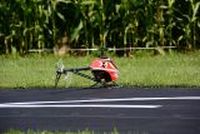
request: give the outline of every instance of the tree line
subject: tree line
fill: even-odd
[[[0,54],[4,53],[8,54],[14,52],[22,54],[26,54],[29,49],[59,48],[64,45],[73,48],[97,48],[101,50],[105,50],[109,47],[113,48],[130,47],[146,47],[169,46],[175,46],[179,49],[196,49],[200,48],[200,0],[0,0]]]

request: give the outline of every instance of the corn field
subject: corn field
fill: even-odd
[[[70,48],[97,48],[101,50],[106,50],[106,48],[137,47],[176,46],[179,50],[188,49],[196,49],[200,48],[200,0],[0,0],[0,53],[3,54],[15,53],[26,54],[29,49],[58,48],[64,45]]]

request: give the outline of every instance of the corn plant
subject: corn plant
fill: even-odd
[[[170,46],[175,45],[175,42],[172,36],[173,36],[172,30],[175,25],[173,18],[174,10],[174,6],[173,6],[175,2],[175,0],[167,0],[167,13],[166,13],[169,19],[168,20],[168,25],[166,27],[166,33],[168,36],[168,42]]]
[[[198,18],[197,15],[199,9],[200,3],[200,2],[196,2],[193,0],[189,0],[190,4],[190,8],[191,7],[188,14],[183,14],[183,17],[185,17],[187,21],[187,25],[186,23],[183,27],[184,34],[180,36],[178,40],[180,41],[181,40],[186,40],[186,44],[188,48],[192,48],[192,47],[196,48],[197,35],[198,33],[196,31]]]
[[[29,49],[36,48],[34,49],[52,48],[57,45],[60,39],[65,35],[68,37],[70,47],[76,47],[78,48],[83,47],[90,48],[94,47],[101,48],[102,51],[106,51],[106,47],[124,47],[135,46],[144,47],[172,45],[181,46],[187,46],[187,48],[198,48],[200,26],[199,11],[200,2],[196,0],[184,0],[180,1],[172,0],[163,0],[159,1],[155,0],[145,0],[141,1],[137,0],[110,0],[112,1],[104,0],[24,0],[1,0],[0,5],[0,43],[1,53],[10,53],[14,50],[22,54],[27,53]],[[178,47],[179,49],[183,49],[185,47]]]

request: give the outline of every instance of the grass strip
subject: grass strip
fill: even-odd
[[[2,134],[92,134],[99,133],[101,132],[96,132],[89,129],[74,131],[64,131],[66,132],[62,131],[46,131],[48,130],[42,131],[35,131],[30,129],[26,131],[19,130],[15,129],[11,129],[6,132]],[[100,133],[107,134],[119,134],[118,130],[116,128],[112,128],[114,129],[110,132],[102,132]]]
[[[173,86],[200,87],[200,53],[199,51],[190,53],[185,54],[172,52],[171,54],[153,56],[150,54],[136,54],[131,58],[126,58],[112,57],[118,66],[120,71],[120,77],[117,83],[120,85],[129,86],[143,86],[147,87],[168,86]],[[25,57],[15,56],[0,56],[0,88],[21,88],[44,87],[53,87],[55,78],[55,67],[57,62],[62,62],[67,67],[81,67],[88,66],[94,57],[90,56],[82,57],[72,57],[68,56],[64,57],[57,57],[51,54],[47,55],[41,55],[36,54],[32,55],[29,55]],[[91,81],[72,74],[68,74],[66,81],[63,76],[59,84],[59,88],[74,87],[87,87],[93,84]],[[90,74],[90,72],[87,73]]]

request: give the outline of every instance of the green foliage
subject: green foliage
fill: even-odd
[[[114,47],[123,47],[138,46],[142,47],[174,45],[180,49],[191,48],[200,48],[199,44],[200,20],[200,2],[197,0],[184,0],[180,1],[170,0],[145,0],[141,1],[137,0],[112,0],[108,1],[104,0],[28,0],[30,1],[22,0],[1,0],[0,5],[0,49],[1,53],[12,53],[12,50],[15,50],[21,54],[26,54],[29,49],[33,49],[52,48],[58,44],[60,39],[64,36],[67,36],[69,40],[68,45],[71,47],[80,47],[91,48],[95,47],[99,48]]]

